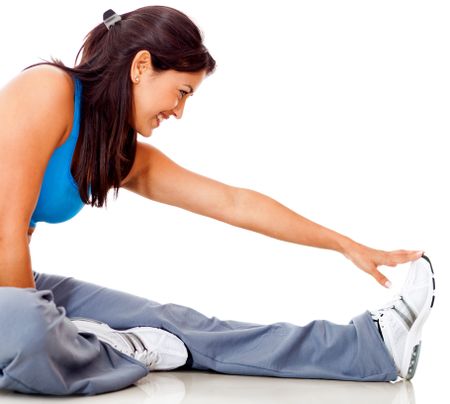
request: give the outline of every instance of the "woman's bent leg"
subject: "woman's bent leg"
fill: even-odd
[[[160,328],[172,333],[183,341],[189,352],[188,363],[183,367],[204,370],[213,370],[221,373],[299,378],[312,378],[363,381],[388,381],[397,379],[396,367],[381,337],[368,312],[362,313],[345,326],[322,320],[313,321],[302,327],[284,321],[266,325],[207,317],[194,309],[172,303],[163,304],[124,292],[110,289],[72,278],[40,273],[36,275],[37,289],[52,289],[56,304],[65,307],[68,317],[84,317],[99,320],[118,330],[141,326]]]
[[[118,390],[126,387],[148,374],[147,368],[139,362],[102,343],[93,334],[86,337],[79,335],[77,329],[66,316],[65,308],[54,304],[52,290],[37,290],[33,288],[0,287],[0,322],[1,326],[0,343],[0,388],[31,394],[66,395],[89,395]]]

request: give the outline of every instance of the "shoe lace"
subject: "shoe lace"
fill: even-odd
[[[385,307],[382,308],[382,310],[386,310],[395,308],[398,303],[404,301],[403,296],[399,295],[395,295],[392,300],[387,303],[386,303]]]
[[[372,313],[373,320],[379,320],[383,316],[386,311],[390,310],[394,310],[403,320],[407,325],[410,328],[415,320],[416,316],[413,310],[410,306],[405,300],[402,295],[396,295],[393,299],[384,306],[378,309]]]
[[[376,320],[383,316],[384,312],[391,310],[396,308],[396,304],[397,304],[404,299],[401,295],[395,295],[391,300],[382,307],[375,310],[371,312],[373,319]]]
[[[149,369],[151,368],[160,361],[160,357],[158,353],[155,351],[150,351],[146,349],[142,351],[136,351],[133,355],[134,358],[142,362],[144,362]]]

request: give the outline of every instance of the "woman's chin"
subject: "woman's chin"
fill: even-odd
[[[142,136],[147,138],[151,136],[153,131],[153,127],[152,129],[151,126],[148,132],[139,132],[138,130],[138,133]]]

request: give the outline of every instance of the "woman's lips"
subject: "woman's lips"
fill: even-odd
[[[156,116],[157,123],[157,127],[159,126],[161,122],[165,119],[167,119],[167,116],[161,113]],[[160,117],[162,118],[159,118]]]

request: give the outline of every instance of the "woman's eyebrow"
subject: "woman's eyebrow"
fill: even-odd
[[[188,84],[183,84],[186,86],[190,88],[190,94],[193,94],[194,92],[192,86]]]

